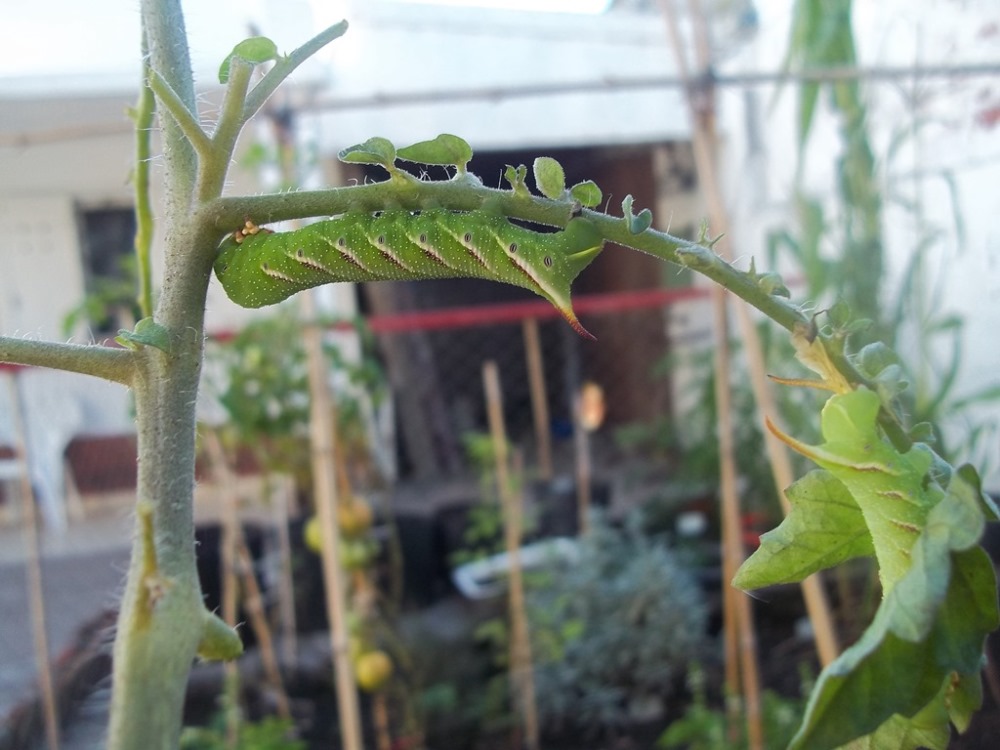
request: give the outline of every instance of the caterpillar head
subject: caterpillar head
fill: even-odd
[[[572,308],[570,289],[572,283],[583,269],[587,267],[602,250],[604,241],[594,224],[584,218],[575,218],[570,221],[565,230],[554,235],[544,235],[553,238],[551,242],[534,243],[518,258],[508,249],[511,260],[533,283],[525,285],[549,301],[579,334],[588,338],[595,338],[580,323]]]

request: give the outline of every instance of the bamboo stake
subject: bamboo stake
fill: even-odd
[[[223,620],[233,627],[237,627],[238,599],[238,583],[236,573],[236,529],[239,523],[237,505],[231,477],[217,433],[213,430],[207,430],[204,436],[204,442],[214,480],[220,494],[222,507],[222,528],[220,564],[221,571],[221,615]],[[240,722],[240,677],[238,660],[225,661],[223,666],[225,677],[224,683],[226,748],[235,748],[238,742]]]
[[[730,357],[726,296],[721,287],[713,286],[712,293],[715,351],[714,355],[718,437],[720,456],[720,487],[722,498],[723,573],[726,581],[730,581],[745,556],[741,536],[739,501],[736,485],[735,447],[733,438],[731,388],[729,383]],[[748,741],[751,750],[762,750],[764,746],[756,637],[749,598],[726,586],[724,605],[727,657],[726,680],[730,694],[737,695],[734,656],[738,656]],[[726,217],[715,176],[715,164],[711,149],[715,134],[713,101],[705,97],[695,105],[693,92],[688,88],[689,110],[692,121],[692,136],[699,179],[708,200],[711,220],[716,232],[725,233]],[[674,6],[669,0],[660,0],[681,77],[690,80]],[[696,34],[696,45],[700,64],[707,65],[708,46],[705,34]],[[701,15],[696,0],[692,0],[695,15]]]
[[[16,371],[10,375],[11,414],[14,433],[14,458],[19,468],[19,493],[22,505],[26,574],[29,597],[29,604],[43,710],[46,740],[49,750],[59,750],[60,742],[58,713],[50,664],[39,540],[39,526],[34,494],[28,470],[23,416]]]
[[[249,552],[239,517],[235,479],[217,435],[214,430],[207,430],[205,437],[205,444],[212,466],[213,473],[220,489],[223,505],[224,542],[223,559],[223,617],[230,625],[235,625],[237,610],[236,604],[238,587],[242,585],[245,606],[253,630],[257,638],[262,667],[275,695],[277,714],[286,720],[291,717],[289,702],[283,683],[270,626],[265,615],[261,593],[254,573],[252,557]],[[235,678],[238,672],[227,668],[227,678]]]
[[[573,421],[575,468],[575,476],[578,518],[578,533],[582,536],[588,534],[591,502],[591,486],[592,478],[591,455],[589,433],[582,423],[582,397],[578,391],[573,397]]]
[[[284,688],[270,626],[265,615],[261,593],[254,573],[253,561],[241,532],[237,543],[237,550],[238,571],[244,592],[244,603],[259,645],[262,667],[275,693],[277,714],[284,719],[292,718],[287,694]]]
[[[308,321],[303,334],[307,356],[310,393],[310,436],[315,504],[322,533],[322,559],[335,679],[342,744],[345,750],[363,750],[359,704],[353,669],[350,658],[347,620],[346,583],[340,563],[340,540],[337,532],[336,513],[338,487],[335,469],[336,443],[335,425],[332,418],[331,399],[326,378],[326,365],[322,352],[322,330],[315,324],[316,308],[313,290],[308,290],[301,296],[303,317]]]
[[[715,141],[714,98],[701,103],[709,109],[699,123],[693,123],[693,142],[696,163],[704,194],[709,204],[709,212],[716,234],[729,235],[729,223],[721,188],[718,183],[713,148]],[[737,301],[736,310],[741,336],[749,367],[752,387],[762,427],[764,415],[778,412],[771,385],[768,380],[761,341],[747,305]],[[819,576],[814,574],[801,582],[800,586],[813,630],[818,657],[822,666],[827,666],[836,658],[840,650],[835,626],[828,601]],[[787,448],[767,429],[762,430],[775,484],[784,513],[788,514],[790,506],[784,490],[795,481]],[[700,39],[708,39],[699,0],[693,0]],[[703,70],[709,70],[710,61],[707,57],[707,42],[702,42],[700,46],[702,58],[699,63]],[[720,254],[727,260],[733,260],[727,243],[720,241]],[[694,122],[696,110],[690,100],[693,93],[688,85],[689,109]],[[685,65],[679,68],[685,81],[691,81]],[[669,4],[668,0],[660,0],[665,9]],[[680,48],[675,38],[675,47]]]
[[[280,568],[279,612],[282,634],[282,644],[283,658],[287,664],[295,664],[297,660],[297,627],[295,607],[295,589],[292,571],[292,549],[289,528],[289,523],[292,513],[294,484],[285,477],[277,485],[271,496],[277,533]],[[268,485],[273,484],[269,478]]]
[[[300,310],[305,322],[303,340],[306,353],[310,399],[310,442],[314,500],[322,534],[321,556],[336,690],[342,750],[363,750],[359,701],[353,667],[350,657],[347,618],[347,585],[340,562],[340,539],[336,518],[338,489],[337,454],[336,425],[332,410],[333,404],[327,379],[327,368],[322,345],[323,330],[316,322],[317,312],[315,290],[307,290],[300,297]],[[289,184],[296,179],[293,138],[290,123],[281,120],[271,111],[271,120],[279,147],[280,168],[283,176]]]
[[[522,327],[534,423],[534,428],[537,447],[538,473],[541,479],[548,481],[552,479],[553,473],[551,442],[549,425],[550,419],[545,383],[545,378],[537,318],[527,318],[522,322]]]
[[[373,721],[375,728],[377,750],[392,750],[392,741],[387,703],[387,699],[384,691],[380,691],[379,693],[372,697],[372,705]]]
[[[520,552],[522,529],[522,497],[512,486],[508,466],[508,451],[504,423],[501,391],[497,365],[493,360],[483,364],[483,377],[489,425],[493,446],[498,488],[504,520],[504,535],[509,564],[509,602],[511,626],[511,685],[515,704],[520,706],[525,736],[525,744],[529,750],[539,750],[539,735],[531,647],[528,630]]]

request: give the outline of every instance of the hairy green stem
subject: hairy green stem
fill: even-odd
[[[170,337],[170,354],[149,346],[136,350],[137,372],[133,382],[139,455],[137,495],[146,510],[139,516],[138,531],[121,606],[114,650],[113,687],[108,743],[109,750],[165,750],[178,747],[187,675],[204,632],[203,608],[195,561],[193,509],[193,478],[195,454],[195,405],[201,365],[204,305],[214,239],[197,230],[190,220],[197,159],[178,119],[161,109],[165,164],[165,273],[156,319]],[[158,73],[194,119],[194,90],[179,0],[144,0],[142,7],[143,28],[149,45],[149,67]]]
[[[87,345],[31,340],[4,336],[0,336],[0,362],[32,366],[45,367],[94,376],[128,386],[132,385],[136,375],[135,356],[130,350],[94,345]]]
[[[517,195],[512,192],[485,187],[477,179],[466,177],[438,182],[421,181],[414,178],[404,178],[357,186],[257,196],[226,197],[207,203],[201,210],[202,217],[222,234],[239,229],[248,218],[259,224],[308,217],[323,217],[352,211],[375,212],[394,208],[409,209],[445,208],[460,211],[491,209],[508,216],[546,225],[564,227],[572,217],[573,205],[569,202],[556,202],[540,197]]]
[[[189,110],[182,99],[156,69],[148,69],[147,88],[156,95],[163,107],[169,114],[199,156],[204,157],[210,155],[212,145],[211,140],[204,131],[193,113]]]
[[[135,136],[135,147],[134,184],[136,227],[134,246],[136,255],[139,290],[137,301],[143,318],[151,316],[153,311],[152,293],[151,254],[154,221],[150,198],[151,133],[155,110],[155,100],[148,82],[150,68],[143,62],[144,74],[134,118],[136,131]],[[145,60],[147,44],[143,34],[142,47]]]
[[[229,76],[218,125],[211,141],[212,147],[210,154],[206,154],[200,166],[197,192],[199,201],[221,195],[229,165],[229,156],[233,151],[238,136],[243,125],[243,108],[254,67],[251,63],[237,56],[233,56],[230,61]]]
[[[242,121],[246,122],[259,110],[282,82],[303,62],[327,45],[344,34],[349,26],[345,19],[326,29],[285,57],[281,57],[249,94],[244,105]]]
[[[574,214],[574,204],[487,187],[472,177],[460,177],[444,182],[428,182],[411,178],[393,179],[367,185],[285,194],[219,199],[204,206],[204,218],[222,232],[236,230],[248,218],[259,224],[310,216],[326,216],[352,211],[376,211],[391,208],[424,209],[437,207],[463,211],[490,209],[510,217],[536,223],[564,227]],[[809,318],[789,300],[767,293],[750,274],[739,270],[724,261],[709,248],[651,229],[632,235],[624,219],[585,209],[581,214],[594,223],[607,240],[695,270],[731,291],[789,330],[809,323]]]

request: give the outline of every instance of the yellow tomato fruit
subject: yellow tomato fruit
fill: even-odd
[[[359,570],[367,566],[375,556],[377,549],[369,541],[363,540],[341,538],[339,547],[340,563],[345,570],[352,571]]]
[[[309,518],[304,527],[303,532],[303,536],[306,547],[318,554],[322,552],[322,530],[318,516],[314,515]]]
[[[378,650],[373,650],[360,655],[355,662],[355,674],[358,685],[367,692],[375,692],[387,683],[393,672],[393,665],[391,660],[385,652]]]
[[[339,504],[337,508],[337,520],[340,531],[346,537],[355,537],[363,535],[371,528],[373,520],[373,512],[371,507],[363,498],[355,497],[347,501]]]

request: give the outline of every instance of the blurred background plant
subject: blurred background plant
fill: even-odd
[[[707,604],[690,567],[662,542],[642,534],[638,518],[633,516],[623,529],[611,525],[600,513],[594,513],[590,532],[579,539],[579,558],[572,563],[556,564],[528,576],[527,605],[531,631],[538,717],[547,732],[615,733],[641,721],[662,719],[670,698],[677,695],[689,664],[708,653]],[[485,621],[477,630],[477,637],[492,644],[500,668],[507,668],[509,636],[506,620],[497,618]],[[506,672],[494,677],[492,695],[505,695]]]
[[[293,476],[300,490],[308,491],[311,485],[308,443],[309,395],[305,352],[301,335],[301,323],[290,308],[280,308],[272,314],[255,320],[230,339],[210,341],[206,351],[206,389],[221,407],[225,418],[221,433],[230,450],[248,449],[260,467],[268,472],[281,472]],[[337,345],[326,342],[324,352],[337,385],[337,424],[339,447],[346,459],[346,464],[365,476],[367,486],[379,474],[370,451],[376,411],[383,401],[386,391],[385,375],[373,353],[370,334],[360,319],[351,322],[362,344],[359,358],[347,357]]]
[[[227,736],[225,717],[220,713],[213,725],[208,727],[188,727],[184,729],[180,742],[180,750],[305,750],[308,746],[305,741],[294,739],[294,726],[293,721],[274,717],[266,717],[257,722],[244,721],[239,724],[239,731],[234,743]]]
[[[730,722],[725,711],[709,706],[706,674],[700,666],[695,665],[690,668],[687,681],[692,699],[683,716],[671,723],[658,740],[657,747],[666,750],[745,750],[748,746],[744,721]],[[770,690],[764,690],[761,705],[763,732],[769,747],[778,748],[787,746],[795,733],[807,701],[800,697],[786,697]],[[802,671],[802,694],[807,696],[811,689],[812,678]],[[731,729],[735,729],[737,736],[733,736]]]

